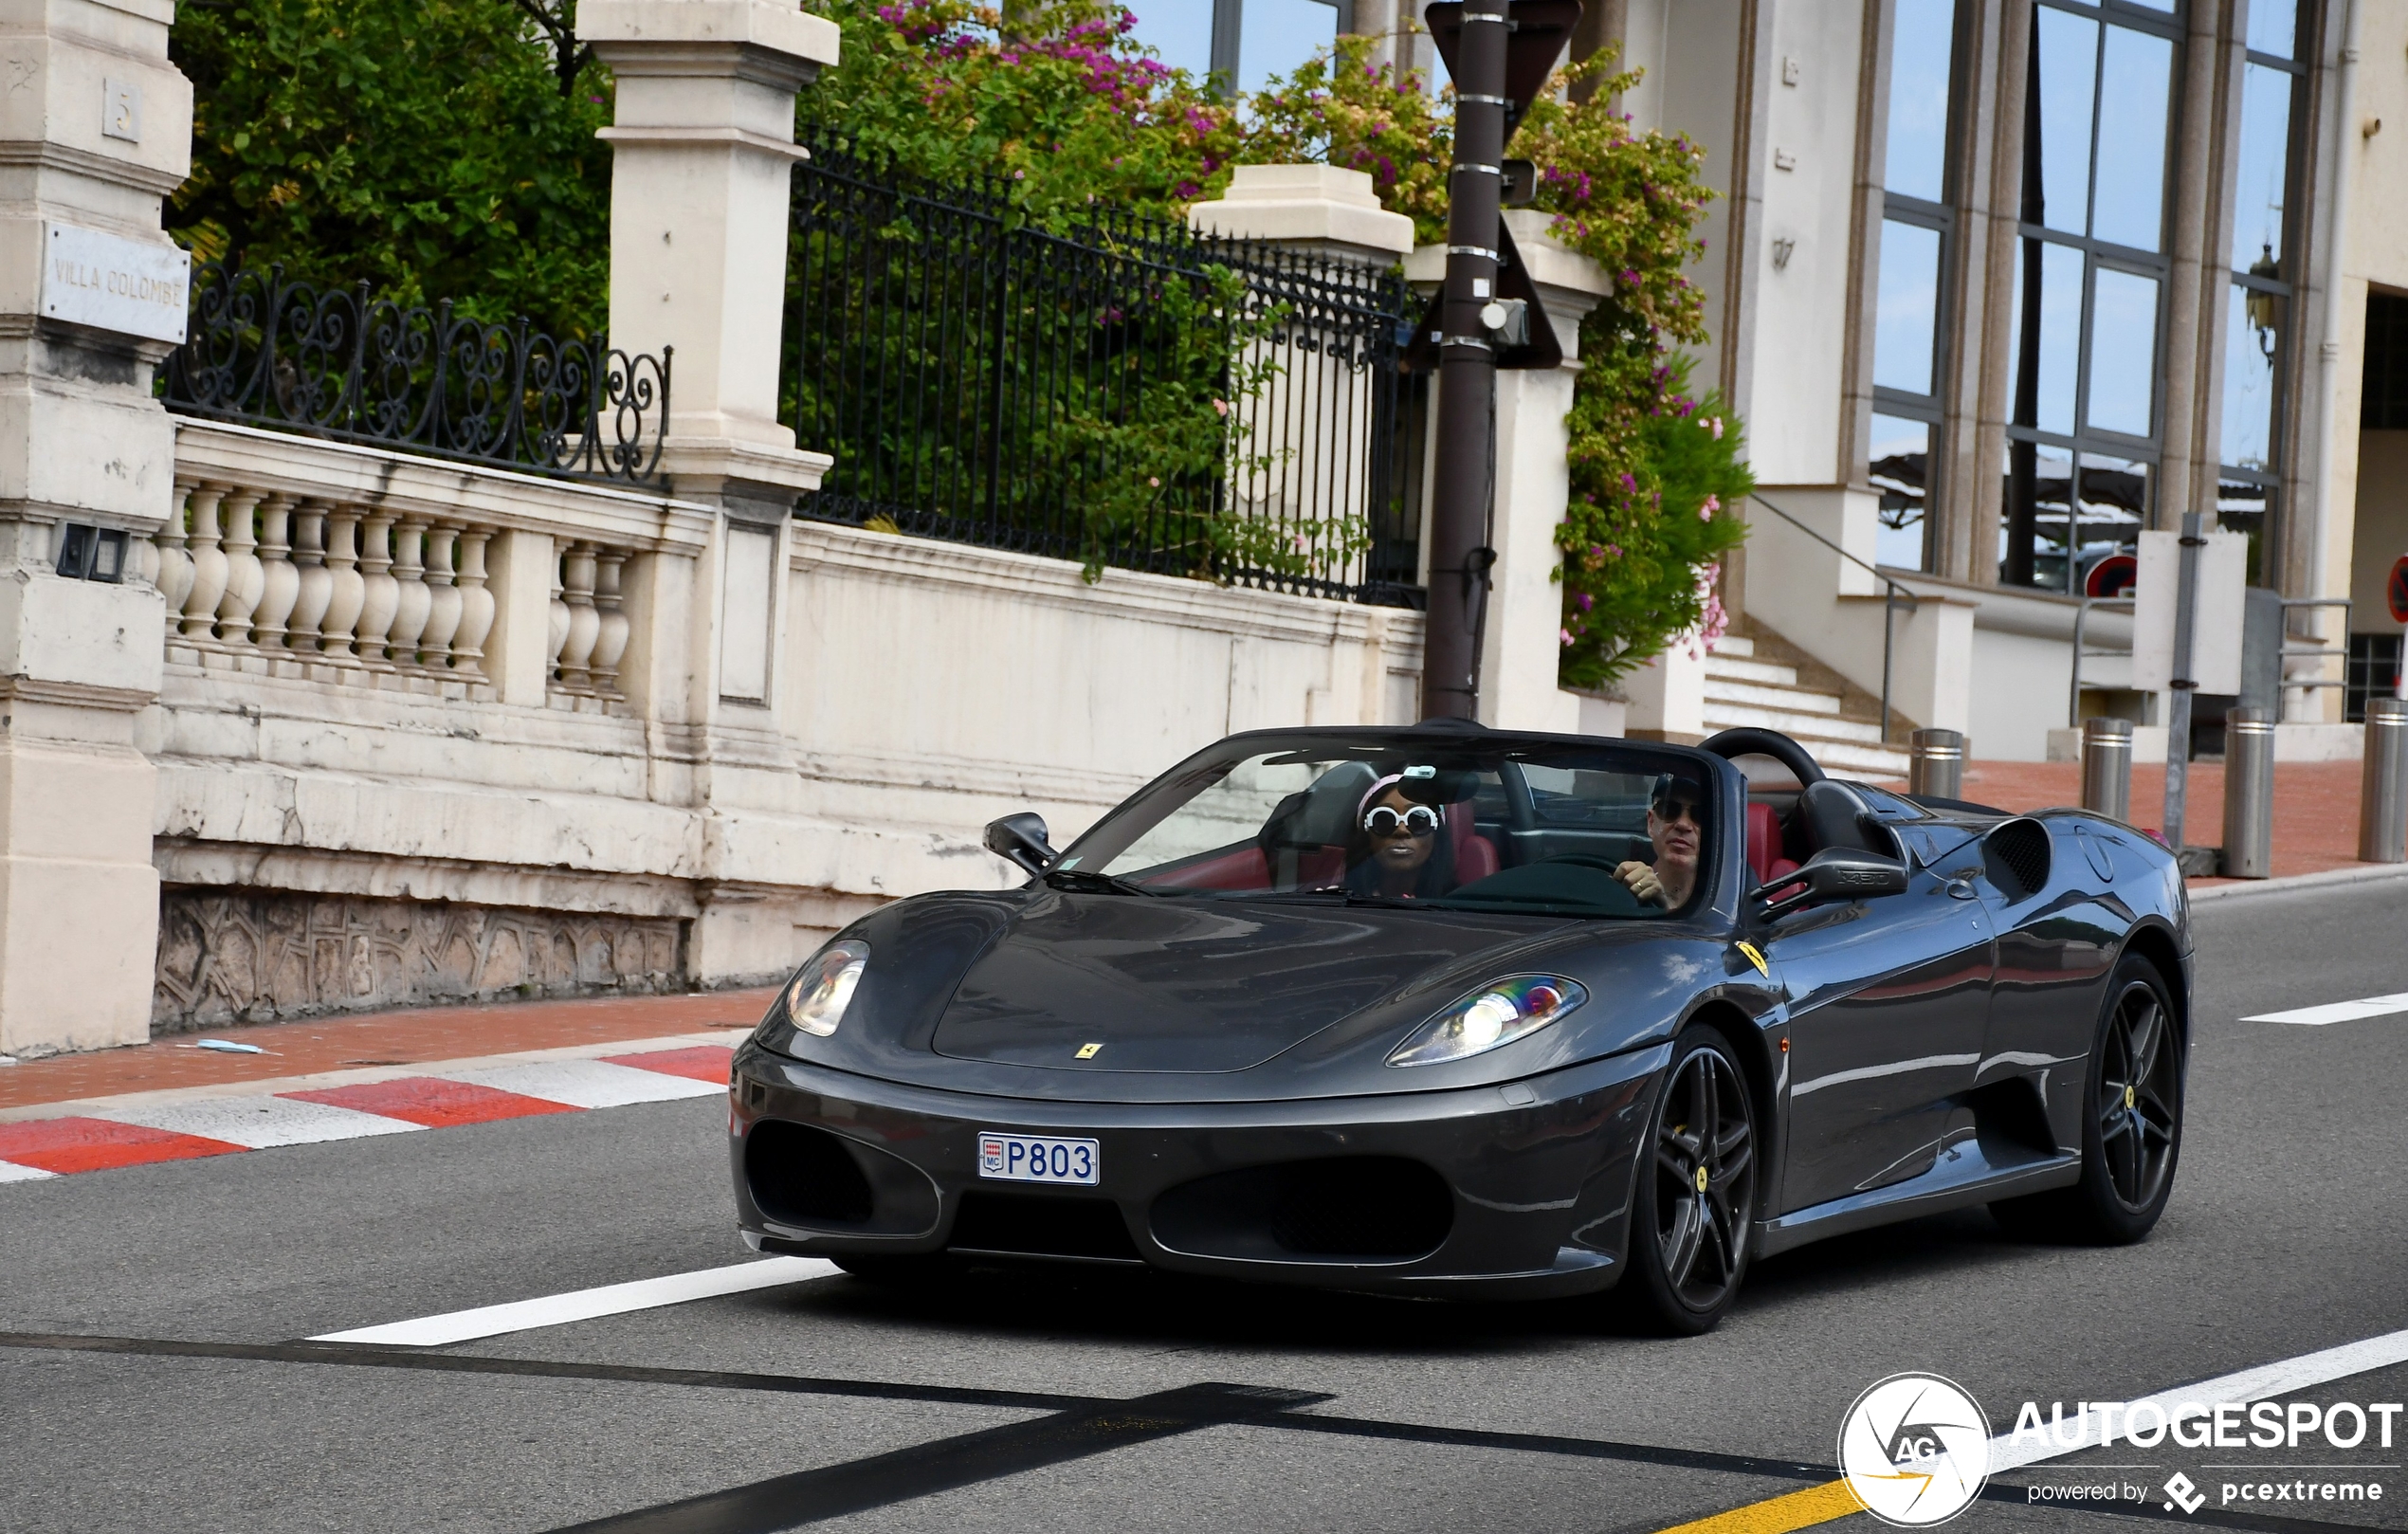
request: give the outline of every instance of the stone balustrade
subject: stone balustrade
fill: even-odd
[[[630,639],[626,586],[630,564],[660,544],[667,501],[215,424],[185,422],[179,426],[175,514],[138,551],[138,569],[165,598],[168,666],[456,698],[534,703],[591,712],[625,711],[619,670]],[[524,686],[509,697],[489,643],[500,630],[539,644],[540,701]],[[505,545],[516,558],[540,562],[546,578],[498,589],[489,563]],[[699,508],[666,512],[667,523],[700,522]],[[538,605],[519,614],[504,611],[509,602]]]

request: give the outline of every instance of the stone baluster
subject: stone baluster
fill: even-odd
[[[392,512],[372,509],[362,522],[360,557],[364,596],[357,627],[357,643],[361,659],[373,669],[389,672],[393,667],[387,656],[388,636],[398,609],[399,582],[392,574],[392,530],[394,519]]]
[[[402,517],[395,531],[392,574],[398,587],[395,613],[389,630],[389,651],[395,664],[417,667],[421,643],[430,612],[431,590],[425,577],[426,521],[412,513]]]
[[[321,627],[322,649],[329,658],[342,662],[355,661],[354,635],[365,601],[365,582],[357,567],[357,539],[361,512],[356,506],[338,504],[329,514],[326,524],[325,563],[332,575],[331,596]]]
[[[450,664],[450,648],[459,628],[463,608],[462,594],[455,583],[454,550],[460,528],[454,524],[436,524],[429,530],[426,578],[430,591],[429,620],[420,641],[423,662],[430,670],[447,671]]]
[[[630,637],[630,620],[623,610],[622,573],[629,557],[628,551],[604,549],[597,554],[594,602],[600,619],[597,638],[590,667],[597,690],[613,697],[619,696],[618,669]]]
[[[205,482],[196,487],[191,499],[192,513],[188,550],[193,569],[193,580],[183,607],[182,634],[189,641],[213,648],[217,608],[228,585],[228,562],[221,544],[220,505],[225,494],[225,487]]]
[[[273,653],[284,647],[287,621],[295,609],[300,588],[300,572],[292,557],[291,536],[292,510],[297,498],[276,493],[261,502],[259,557],[262,567],[262,594],[253,613],[253,641],[262,650]]]
[[[263,563],[256,552],[257,540],[254,511],[262,498],[261,492],[240,489],[229,490],[221,504],[222,546],[228,564],[228,580],[217,608],[217,635],[228,647],[247,649],[253,642],[253,615],[264,594],[265,575]]]
[[[570,628],[560,654],[560,673],[564,690],[580,693],[593,690],[591,661],[599,633],[600,620],[593,599],[596,561],[594,545],[584,540],[573,544],[563,563],[564,598],[570,610]]]
[[[165,602],[167,632],[173,634],[180,631],[182,607],[194,580],[194,568],[188,551],[187,520],[190,498],[197,487],[197,482],[190,479],[176,480],[173,506],[156,537],[159,565],[155,583]]]
[[[463,533],[459,548],[457,580],[462,595],[462,617],[452,644],[455,669],[484,676],[483,646],[496,620],[496,597],[488,588],[484,554],[493,530],[470,527]]]
[[[315,655],[319,648],[321,625],[332,598],[334,576],[325,562],[326,506],[321,502],[303,502],[296,517],[292,556],[298,574],[296,603],[287,624],[286,648],[299,654]]]
[[[568,557],[566,549],[555,539],[553,557],[550,562],[552,581],[547,630],[547,659],[546,675],[549,685],[556,685],[561,681],[560,662],[571,626],[571,612],[563,596],[564,589],[561,572]]]

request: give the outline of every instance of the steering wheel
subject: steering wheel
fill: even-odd
[[[1720,732],[1702,742],[1700,749],[1730,760],[1746,755],[1760,755],[1776,759],[1797,778],[1801,788],[1825,780],[1826,775],[1801,744],[1784,733],[1760,727],[1734,727]]]

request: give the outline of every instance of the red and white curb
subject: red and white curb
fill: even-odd
[[[263,1149],[726,1093],[733,1049],[724,1043],[681,1040],[640,1041],[540,1052],[536,1055],[377,1070],[337,1072],[287,1081],[151,1093],[35,1110],[46,1115],[0,1123],[0,1183],[43,1179],[60,1175]]]

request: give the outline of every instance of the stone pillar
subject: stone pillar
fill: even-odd
[[[151,856],[155,775],[135,742],[136,716],[159,691],[166,611],[138,550],[179,507],[171,421],[152,396],[153,369],[184,336],[190,262],[161,232],[160,203],[189,171],[192,88],[167,57],[172,7],[163,0],[53,0],[46,7],[11,8],[0,29],[8,89],[0,95],[0,1052],[22,1056],[145,1040],[157,943],[158,883]],[[79,548],[93,541],[121,557],[63,573],[58,557],[76,525]]]
[[[1612,291],[1612,279],[1596,263],[1566,248],[1548,232],[1553,216],[1531,210],[1508,210],[1505,215],[1565,357],[1556,369],[1500,371],[1497,383],[1495,498],[1488,542],[1498,555],[1482,634],[1480,721],[1498,728],[1620,733],[1621,719],[1611,703],[1558,686],[1561,622],[1560,553],[1555,538],[1569,502],[1566,418],[1572,403],[1580,321],[1592,306]],[[1444,246],[1418,248],[1406,264],[1407,275],[1418,284],[1434,284],[1444,273]]]
[[[664,466],[676,499],[711,512],[712,534],[699,559],[655,555],[631,571],[624,607],[630,628],[621,687],[648,721],[690,736],[712,761],[684,791],[728,811],[778,804],[792,775],[780,770],[777,644],[785,629],[787,526],[798,496],[816,487],[831,458],[798,447],[777,414],[793,165],[808,155],[794,140],[796,93],[838,57],[839,28],[790,0],[582,0],[579,29],[616,76],[615,121],[600,134],[612,147],[611,342],[633,354],[674,348]],[[739,922],[721,921],[713,892],[729,869],[723,849],[707,852],[689,964],[699,981],[759,973],[791,959],[764,954]],[[731,568],[740,581],[736,631],[729,629]],[[734,696],[721,684],[724,665],[742,680]],[[754,579],[768,583],[766,613]]]
[[[1191,207],[1189,224],[1200,233],[1268,242],[1366,267],[1390,268],[1414,247],[1412,219],[1379,207],[1371,177],[1365,173],[1319,165],[1244,165],[1236,168],[1225,197]],[[1327,411],[1323,420],[1279,422],[1269,439],[1250,444],[1249,451],[1291,447],[1312,459],[1323,454],[1354,455],[1369,451],[1368,437],[1359,434],[1349,441],[1333,441],[1327,428],[1339,420],[1367,423],[1372,415],[1366,393],[1346,400],[1345,391],[1367,389],[1361,374],[1324,361],[1323,387],[1302,390],[1299,397],[1323,399]],[[1327,689],[1315,692],[1310,718],[1276,721],[1283,723],[1387,722],[1382,639],[1376,637],[1364,648],[1333,650]],[[1281,358],[1286,367],[1313,366],[1311,359],[1298,354]],[[1386,619],[1376,617],[1370,632],[1384,636]],[[1346,477],[1359,484],[1367,477],[1355,473]]]

